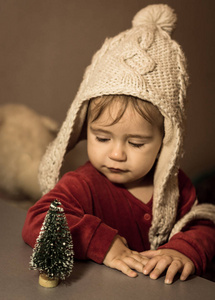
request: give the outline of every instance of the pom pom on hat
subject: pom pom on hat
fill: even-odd
[[[144,8],[137,13],[134,17],[132,23],[133,27],[152,24],[153,25],[158,26],[168,33],[169,35],[172,32],[175,26],[177,19],[176,15],[174,12],[174,10],[167,5],[163,4],[159,4],[155,5],[150,5]]]

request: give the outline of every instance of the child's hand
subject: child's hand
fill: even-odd
[[[189,276],[195,272],[195,267],[192,261],[187,257],[181,253],[175,250],[169,249],[160,249],[155,251],[151,250],[142,252],[142,254],[150,259],[143,269],[143,273],[146,275],[150,274],[150,278],[156,279],[167,269],[165,280],[165,283],[170,284],[172,283],[175,276],[179,271],[181,273],[180,280],[186,280]]]
[[[130,250],[127,246],[126,240],[122,237],[117,235],[110,248],[103,262],[106,266],[116,269],[122,272],[130,277],[135,277],[137,276],[137,272],[143,272],[143,269],[146,264],[149,260],[149,259],[145,257],[141,254],[135,251]]]

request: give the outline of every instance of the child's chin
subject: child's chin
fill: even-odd
[[[120,176],[115,174],[110,176],[106,176],[112,183],[119,184],[124,184],[127,182],[122,178],[120,178]]]

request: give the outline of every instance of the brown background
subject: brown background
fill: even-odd
[[[215,168],[214,142],[215,122],[215,103],[214,99],[215,65],[215,52],[214,13],[215,5],[213,0],[173,0],[165,1],[121,0],[15,0],[0,0],[0,104],[11,103],[22,103],[32,108],[38,112],[49,116],[61,123],[76,93],[82,78],[85,67],[89,64],[93,54],[102,44],[105,38],[113,36],[124,30],[130,28],[132,19],[136,12],[148,4],[157,3],[166,3],[176,10],[178,17],[177,28],[172,37],[182,45],[188,59],[189,71],[191,78],[191,84],[188,95],[190,102],[188,117],[188,128],[185,148],[186,154],[182,162],[183,169],[194,178],[202,173],[207,172]],[[76,156],[77,165],[86,160],[86,155],[82,145],[71,155]]]

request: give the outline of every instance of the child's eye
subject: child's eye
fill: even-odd
[[[142,143],[137,143],[129,142],[129,144],[133,147],[138,148],[140,148],[145,145]]]
[[[110,141],[109,140],[111,139],[106,138],[102,138],[97,136],[96,139],[97,141],[105,143],[104,142]]]

